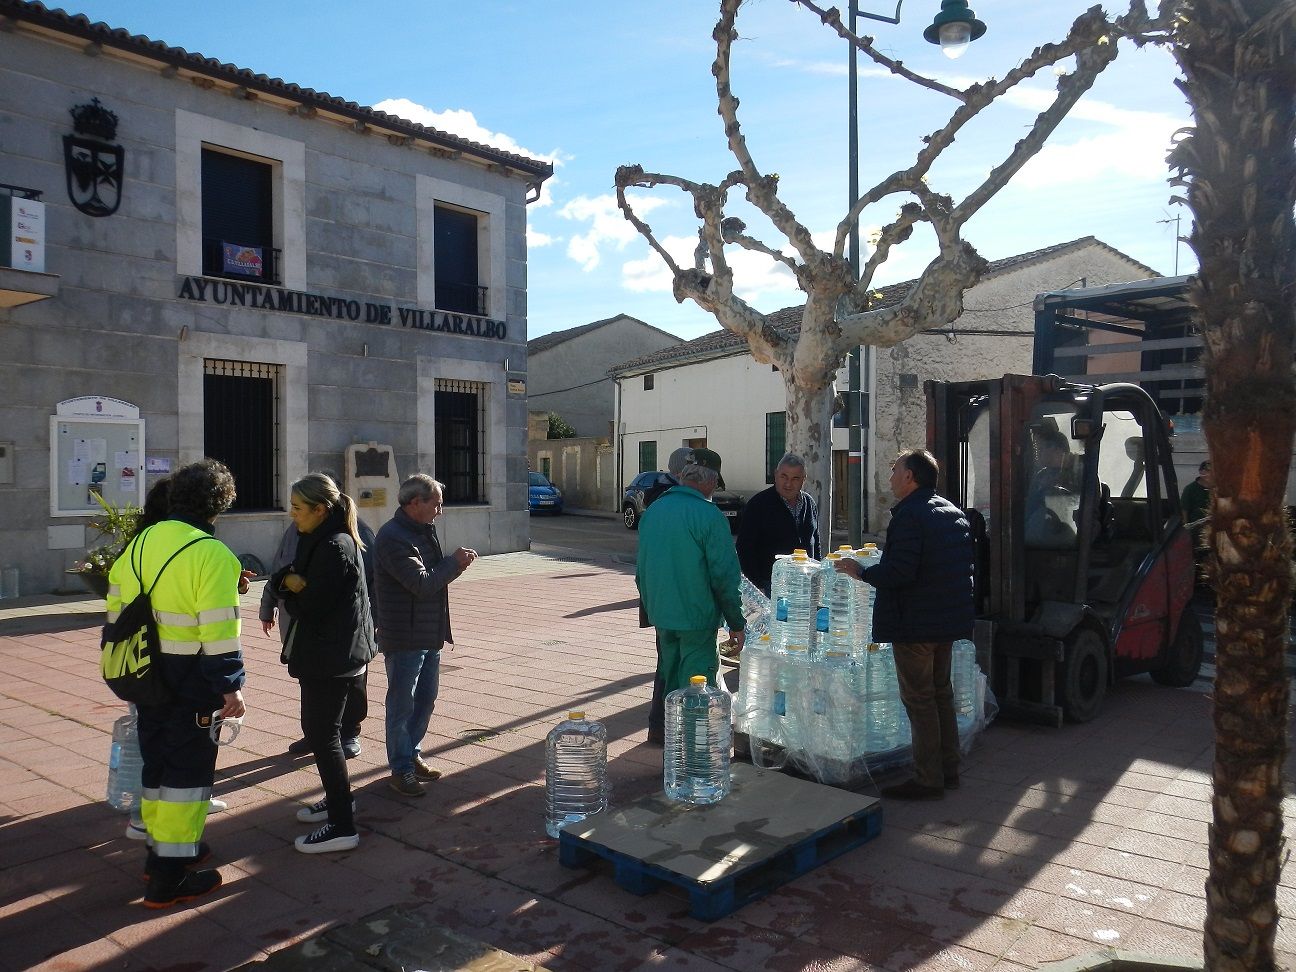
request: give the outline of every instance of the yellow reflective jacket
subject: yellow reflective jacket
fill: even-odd
[[[142,531],[126,548],[110,569],[106,619],[111,623],[143,589],[148,589],[161,643],[163,678],[178,696],[180,705],[192,706],[196,712],[219,708],[221,695],[240,689],[245,679],[241,647],[238,585],[241,567],[233,552],[203,529],[181,520],[165,520]],[[198,538],[205,538],[177,555],[157,578],[167,560],[187,543]]]

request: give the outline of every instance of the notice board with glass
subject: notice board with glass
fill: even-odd
[[[100,398],[90,400],[101,409],[100,414],[82,414],[81,399],[59,404],[61,413],[50,418],[50,516],[83,516],[101,512],[96,494],[112,505],[142,506],[145,494],[144,479],[144,451],[145,425],[134,406]],[[105,401],[110,403],[106,411],[124,413],[104,415]]]

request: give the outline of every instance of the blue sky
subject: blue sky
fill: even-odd
[[[568,0],[527,4],[494,0],[411,0],[364,5],[318,0],[312,4],[235,0],[214,7],[176,0],[84,0],[65,9],[202,54],[555,163],[556,173],[540,203],[528,208],[530,337],[625,312],[688,339],[718,328],[713,318],[693,305],[674,302],[663,266],[614,207],[613,172],[623,162],[713,183],[736,166],[724,143],[711,70],[717,4],[706,0]],[[1163,51],[1123,45],[1120,54],[1038,157],[965,228],[965,236],[990,260],[1092,234],[1166,275],[1174,270],[1174,215],[1190,220],[1183,207],[1171,207],[1164,157],[1172,132],[1190,122],[1171,57]],[[812,15],[784,0],[752,0],[740,18],[733,81],[745,132],[758,166],[780,175],[783,198],[816,235],[830,237],[847,204],[846,47]],[[936,0],[907,0],[898,26],[860,21],[887,54],[956,86],[1003,74],[1042,42],[1058,40],[1092,0],[974,0],[973,7],[989,29],[959,61],[949,61],[920,35],[938,7]],[[879,72],[860,60],[861,185],[866,187],[911,163],[922,136],[942,126],[955,102]],[[1051,74],[1034,79],[1031,90],[985,113],[946,154],[928,184],[957,198],[1008,152],[1056,81]],[[738,262],[739,293],[765,312],[800,302],[789,276],[746,256]],[[679,193],[662,190],[640,212],[672,246],[691,249],[692,206]],[[920,229],[874,278],[880,286],[916,276],[934,251]],[[893,201],[863,215],[865,228],[887,222],[900,203]],[[784,242],[752,218],[750,227],[776,248]],[[1195,269],[1190,250],[1180,246],[1179,273]],[[874,0],[863,8],[892,15],[890,0]]]

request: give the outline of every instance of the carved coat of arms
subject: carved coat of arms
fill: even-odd
[[[76,134],[63,135],[67,186],[70,201],[80,211],[94,217],[108,216],[117,211],[121,201],[124,164],[124,148],[114,142],[118,121],[117,115],[103,106],[96,97],[91,102],[70,109]]]

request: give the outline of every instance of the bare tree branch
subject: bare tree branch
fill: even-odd
[[[834,7],[825,9],[810,0],[790,0],[794,4],[804,7],[817,15],[824,24],[833,28],[837,34],[873,60],[893,73],[914,83],[960,101],[966,100],[963,92],[945,85],[934,79],[915,73],[903,66],[903,62],[886,57],[873,46],[875,40],[870,36],[857,35],[842,24],[840,12]]]

